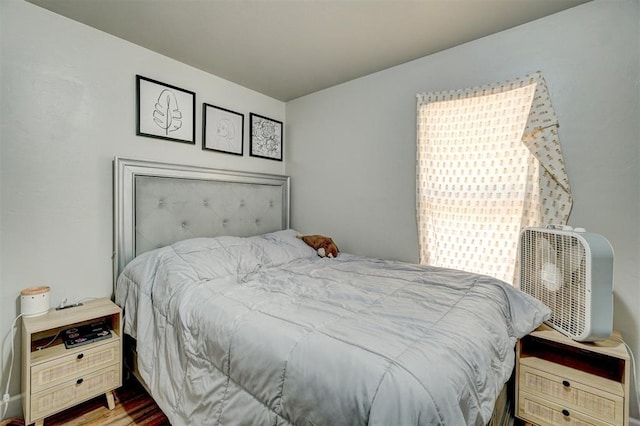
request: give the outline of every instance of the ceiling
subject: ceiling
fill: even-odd
[[[282,101],[286,101],[443,50],[571,8],[590,0],[28,0],[35,4],[187,64]]]

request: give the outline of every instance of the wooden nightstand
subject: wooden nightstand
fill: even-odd
[[[546,325],[542,326],[518,342],[516,353],[516,378],[515,397],[516,417],[530,423],[541,425],[629,425],[630,358],[620,334],[616,331],[608,340],[590,343],[582,343],[574,341]]]
[[[23,318],[22,337],[22,389],[25,424],[43,425],[44,418],[104,393],[110,410],[114,408],[113,390],[122,385],[122,310],[107,298],[88,301],[81,306],[60,310],[51,309],[48,313],[40,316]],[[103,319],[112,330],[112,337],[73,348],[66,350],[61,331],[77,326],[93,323]],[[38,347],[48,343],[60,332],[59,336],[47,347],[38,351]]]

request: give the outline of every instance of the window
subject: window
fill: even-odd
[[[557,136],[557,125],[542,76],[538,73],[513,82],[453,92],[418,94],[417,202],[418,230],[421,263],[485,274],[513,283],[516,267],[518,235],[523,227],[566,223],[571,205],[571,196]]]

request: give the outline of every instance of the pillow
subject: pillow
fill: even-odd
[[[248,238],[251,242],[252,250],[256,256],[260,259],[262,264],[266,266],[276,266],[299,259],[312,257],[316,255],[316,251],[300,240],[296,238],[297,232],[291,229],[286,230],[278,231]]]
[[[233,275],[244,275],[258,269],[262,262],[253,251],[249,242],[240,237],[224,236],[207,238],[203,237],[185,240],[175,243],[171,246],[180,259],[189,264],[201,279],[210,279]]]

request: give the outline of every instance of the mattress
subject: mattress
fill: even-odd
[[[490,419],[496,398],[513,371],[515,342],[550,317],[549,309],[534,298],[494,278],[466,272],[365,257],[342,253],[336,258],[320,258],[291,229],[249,238],[227,237],[190,239],[146,253],[133,260],[118,278],[115,302],[124,308],[124,331],[137,339],[138,369],[157,403],[174,425],[281,425],[485,425]]]

